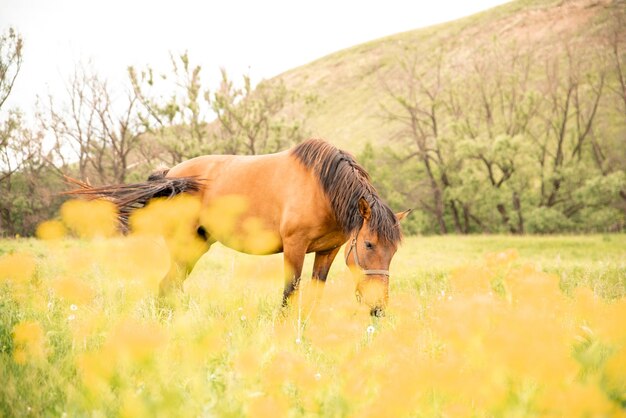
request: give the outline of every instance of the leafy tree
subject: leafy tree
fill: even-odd
[[[158,142],[160,148],[168,156],[164,158],[159,151],[151,154],[169,165],[174,165],[193,157],[215,151],[207,139],[208,110],[202,101],[202,92],[201,67],[197,65],[192,65],[187,52],[178,56],[170,55],[172,74],[157,75],[150,66],[139,72],[132,66],[127,69],[133,90],[141,106],[139,117],[147,133]]]
[[[254,87],[248,74],[242,77],[242,86],[238,86],[229,76],[225,69],[221,69],[221,78],[219,86],[213,92],[202,85],[201,66],[193,66],[186,53],[171,59],[173,71],[172,76],[164,75],[156,76],[154,70],[149,67],[140,73],[131,67],[129,73],[132,85],[142,106],[141,119],[148,133],[152,135],[169,157],[166,163],[172,165],[202,154],[218,153],[237,154],[256,154],[278,151],[300,140],[305,134],[304,119],[313,99],[309,96],[303,97],[288,89],[282,81],[263,81]],[[304,101],[304,117],[292,110]]]
[[[43,149],[43,132],[34,132],[26,127],[21,113],[16,110],[10,110],[6,119],[0,125],[0,140],[3,145],[0,149],[0,166],[2,170],[0,174],[0,234],[12,236],[18,234],[27,235],[33,233],[38,223],[52,216],[59,205],[59,197],[55,192],[60,187],[60,177],[55,174]]]
[[[380,195],[385,196],[387,202],[391,208],[397,211],[405,210],[409,208],[413,209],[411,215],[402,221],[402,229],[404,233],[409,235],[418,234],[430,234],[438,232],[438,226],[429,221],[429,212],[419,205],[420,197],[428,192],[428,185],[415,186],[415,178],[423,178],[424,174],[421,166],[414,164],[406,164],[404,155],[390,147],[380,150],[376,150],[371,143],[366,143],[363,150],[358,156],[358,160],[368,172],[373,183]]]
[[[423,71],[417,52],[410,52],[407,58],[400,62],[401,74],[394,85],[384,82],[383,87],[391,100],[391,105],[382,104],[383,117],[388,121],[399,126],[396,137],[411,145],[405,159],[416,159],[423,168],[429,192],[419,199],[420,206],[434,216],[440,233],[447,233],[449,229],[445,220],[446,203],[454,214],[455,225],[460,233],[460,227],[456,201],[446,199],[446,191],[451,185],[449,172],[454,165],[449,163],[450,154],[443,152],[444,142],[441,137],[441,111],[444,92],[443,55],[438,55]]]
[[[621,49],[620,37],[610,32],[609,43],[613,47],[597,51],[578,41],[565,42],[549,57],[537,57],[534,52],[515,44],[501,44],[497,41],[470,53],[470,59],[460,60],[442,50],[427,58],[420,51],[406,50],[398,65],[401,70],[394,76],[386,73],[382,85],[388,99],[382,104],[382,115],[395,129],[395,137],[407,144],[403,151],[384,151],[391,157],[403,156],[390,163],[397,174],[403,164],[416,164],[421,168],[413,172],[414,178],[406,186],[424,211],[438,227],[439,234],[449,232],[452,224],[457,232],[508,232],[512,233],[569,231],[618,230],[624,227],[624,168],[626,159],[621,151],[623,147],[624,119],[620,95],[609,96],[607,92],[621,93],[623,55],[614,52]]]
[[[474,169],[463,173],[471,173],[479,177],[482,185],[481,202],[466,194],[466,199],[474,200],[473,206],[482,206],[475,218],[480,216],[492,219],[492,208],[496,209],[501,225],[491,225],[492,229],[515,233],[524,233],[523,197],[527,185],[518,174],[529,163],[525,157],[529,151],[524,140],[529,126],[538,114],[539,104],[538,94],[530,83],[531,69],[535,58],[531,52],[522,50],[518,45],[504,45],[494,42],[474,53],[469,63],[463,84],[453,86],[454,98],[448,107],[457,106],[459,110],[453,113],[453,135],[459,139],[460,158],[466,160],[466,166],[471,165]],[[473,179],[471,175],[464,175],[461,184]]]
[[[220,151],[229,154],[259,154],[279,151],[301,140],[305,134],[304,118],[289,113],[300,98],[296,93],[288,90],[283,81],[262,81],[253,89],[249,75],[243,75],[243,87],[236,87],[223,68],[220,86],[214,93],[206,92],[205,97],[217,119],[217,126],[212,131],[210,136]],[[305,97],[305,104],[313,103],[314,99],[310,97]]]

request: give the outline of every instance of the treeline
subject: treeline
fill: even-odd
[[[290,90],[279,80],[263,81],[254,88],[247,74],[237,83],[222,68],[220,81],[216,89],[210,89],[203,83],[201,66],[193,65],[186,53],[171,57],[171,68],[165,72],[151,68],[128,68],[128,81],[124,92],[117,91],[89,65],[78,64],[74,73],[66,82],[64,97],[49,97],[38,102],[35,123],[27,123],[20,109],[5,109],[4,104],[12,89],[22,64],[24,42],[17,32],[10,29],[0,39],[0,236],[32,235],[38,223],[55,215],[64,198],[58,194],[67,188],[63,179],[64,174],[82,179],[94,184],[120,183],[143,180],[158,166],[170,167],[182,161],[202,154],[217,153],[254,154],[274,152],[287,148],[307,135],[305,123],[307,113],[315,107],[315,97],[302,95]],[[298,115],[290,109],[299,108]]]
[[[399,50],[394,65],[381,66],[378,88],[386,93],[378,115],[389,128],[388,147],[367,145],[358,157],[368,169],[378,189],[394,208],[416,208],[404,228],[410,233],[507,233],[608,232],[626,229],[626,28],[621,15],[593,35],[562,40],[551,50],[533,51],[530,46],[495,40],[489,45],[459,53],[458,45],[443,43],[437,51]],[[289,90],[280,79],[265,81],[253,88],[248,75],[236,83],[224,69],[216,89],[207,87],[200,67],[192,64],[187,54],[172,56],[168,71],[130,67],[124,92],[115,89],[88,65],[78,65],[66,84],[66,95],[38,101],[34,125],[17,109],[6,109],[4,104],[20,71],[24,44],[19,34],[10,29],[0,39],[0,235],[31,235],[40,221],[53,217],[63,199],[58,193],[65,189],[62,173],[99,184],[141,181],[158,165],[170,166],[198,155],[212,153],[256,154],[279,151],[309,136],[307,119],[316,108],[316,95]]]
[[[486,47],[462,55],[452,46],[426,55],[410,50],[403,50],[401,63],[395,70],[381,75],[381,85],[387,97],[380,114],[394,131],[395,139],[383,153],[368,146],[362,156],[380,187],[396,206],[416,205],[420,211],[413,221],[412,230],[427,233],[535,233],[623,231],[625,227],[626,196],[626,24],[620,14],[593,36],[561,40],[547,53],[538,53],[528,46],[494,40]]]

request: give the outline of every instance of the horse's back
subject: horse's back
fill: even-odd
[[[209,174],[217,168],[232,160],[236,156],[230,155],[205,155],[190,159],[180,163],[168,170],[166,177],[170,178],[187,177],[194,177],[205,180]]]
[[[168,172],[167,177],[195,177],[201,180],[203,184],[202,193],[207,201],[226,195],[240,195],[252,200],[266,200],[270,199],[275,202],[282,201],[281,197],[285,195],[284,190],[294,184],[298,187],[303,187],[303,184],[295,184],[302,175],[303,167],[299,167],[295,160],[286,151],[281,153],[249,156],[231,155],[209,155],[197,157],[184,162],[174,167]]]

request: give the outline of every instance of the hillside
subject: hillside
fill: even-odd
[[[458,62],[470,61],[497,42],[505,47],[513,43],[532,50],[538,57],[547,56],[565,48],[566,42],[573,46],[578,42],[599,42],[595,37],[600,30],[609,24],[610,15],[626,9],[625,1],[603,1],[583,0],[563,1],[519,0],[455,21],[390,36],[340,51],[284,73],[279,76],[291,89],[316,93],[322,103],[307,122],[313,135],[326,138],[338,145],[358,152],[367,141],[377,145],[386,144],[393,135],[393,128],[381,118],[381,104],[390,101],[381,85],[398,76],[400,63],[408,51],[423,60],[422,70],[427,71],[428,62],[444,48],[447,56]],[[463,82],[463,74],[456,74],[456,82]]]

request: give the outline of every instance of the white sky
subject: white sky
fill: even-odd
[[[319,0],[315,1],[279,0],[254,1],[250,0],[195,1],[191,0],[0,0],[0,31],[5,32],[10,25],[24,36],[24,64],[6,107],[19,106],[29,114],[34,109],[35,97],[62,94],[64,84],[78,62],[91,60],[98,73],[116,83],[126,81],[126,69],[130,64],[142,68],[147,65],[164,72],[169,70],[169,52],[189,52],[191,62],[202,65],[204,77],[217,79],[220,67],[225,67],[230,74],[238,78],[241,73],[249,72],[254,80],[271,77],[339,50],[388,35],[459,18],[506,2],[506,0],[378,0]]]

